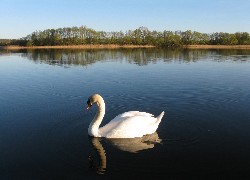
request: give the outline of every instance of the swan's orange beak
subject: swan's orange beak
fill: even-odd
[[[89,110],[91,106],[92,105],[87,105],[87,108],[85,109]]]

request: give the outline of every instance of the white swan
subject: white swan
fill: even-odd
[[[104,126],[100,128],[99,127],[102,121],[105,114],[105,104],[103,98],[98,94],[94,94],[88,98],[87,105],[87,109],[89,109],[92,105],[96,103],[98,108],[98,110],[94,118],[90,124],[88,130],[88,134],[91,136],[97,137],[116,138],[129,138],[142,137],[143,135],[150,134],[154,133],[158,127],[159,124],[164,114],[164,110],[156,119],[152,114],[149,113],[136,111],[132,111],[126,112],[117,116],[107,124]]]

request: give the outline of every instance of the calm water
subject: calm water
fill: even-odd
[[[236,50],[231,51],[205,50],[176,51],[156,50],[138,50],[49,50],[8,52],[0,51],[0,179],[99,179],[141,177],[164,177],[172,179],[182,179],[186,177],[212,178],[249,178],[248,173],[250,169],[250,78],[250,51]],[[156,133],[143,139],[129,139],[111,140],[99,138],[90,138],[87,133],[88,126],[95,114],[96,108],[86,111],[86,101],[89,96],[97,91],[104,97],[106,104],[106,114],[103,125],[120,113],[131,110],[147,111],[157,116],[163,109],[166,113]]]

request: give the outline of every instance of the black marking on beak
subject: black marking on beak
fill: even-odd
[[[89,99],[88,98],[87,105],[87,110],[92,106],[92,102],[91,104]]]

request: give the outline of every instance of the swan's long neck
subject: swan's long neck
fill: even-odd
[[[89,135],[92,136],[97,137],[101,137],[100,133],[99,132],[99,127],[102,121],[105,114],[105,105],[104,100],[100,97],[96,103],[98,108],[98,110],[94,118],[90,124],[88,130]]]

